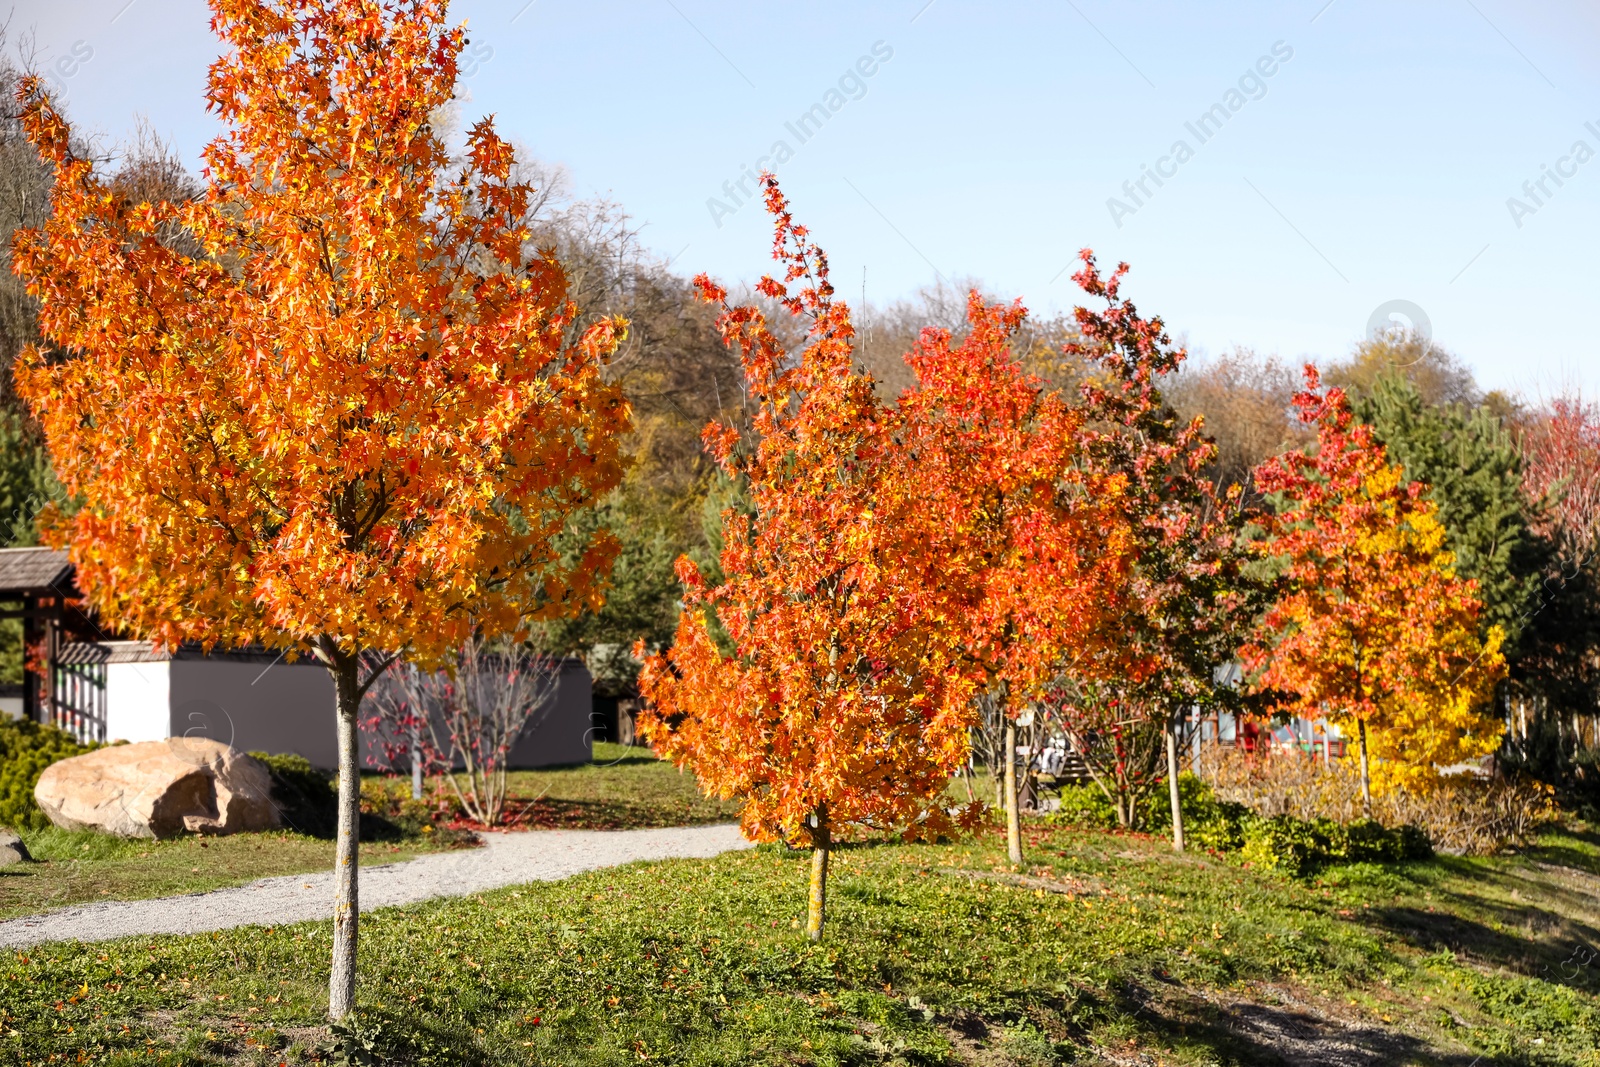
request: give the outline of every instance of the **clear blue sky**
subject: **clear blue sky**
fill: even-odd
[[[455,5],[476,47],[463,118],[493,112],[503,133],[569,168],[578,194],[609,193],[646,225],[646,240],[686,271],[751,281],[768,267],[769,229],[755,204],[739,207],[722,189],[783,140],[793,155],[776,168],[800,215],[832,255],[838,285],[853,297],[866,267],[869,299],[887,300],[943,276],[971,276],[1042,311],[1071,305],[1075,291],[1064,268],[1082,245],[1134,265],[1129,294],[1204,352],[1244,344],[1292,358],[1346,353],[1382,303],[1406,299],[1427,312],[1435,338],[1464,356],[1486,386],[1534,391],[1569,378],[1600,390],[1600,351],[1589,316],[1600,290],[1600,156],[1573,155],[1577,141],[1600,154],[1600,5],[1569,0],[1349,0],[1024,3],[966,0],[741,5],[700,0],[471,0]],[[216,128],[202,106],[205,71],[216,50],[203,0],[21,0],[12,13],[12,34],[34,28],[44,62],[59,62],[71,115],[114,141],[143,115],[192,161]],[[804,142],[786,127],[818,103],[837,107]],[[1135,185],[1148,165],[1170,176]],[[1215,104],[1227,120],[1197,121]],[[1566,171],[1559,187],[1544,168]]]

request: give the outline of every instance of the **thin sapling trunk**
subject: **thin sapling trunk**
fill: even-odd
[[[829,825],[826,804],[822,804],[816,815],[812,838],[813,852],[810,877],[806,935],[814,943],[822,940],[825,924],[828,869],[831,849],[831,829]]]
[[[1364,816],[1369,820],[1373,818],[1373,808],[1370,781],[1370,772],[1366,721],[1363,717],[1358,722],[1359,755],[1360,775]]]
[[[1168,717],[1166,729],[1166,752],[1173,835],[1173,846],[1176,852],[1185,852],[1185,841],[1179,782],[1178,733],[1178,718],[1175,712]]]
[[[357,713],[361,698],[359,679],[359,656],[331,648],[328,665],[336,687],[336,725],[338,752],[338,782],[333,945],[329,1000],[329,1018],[336,1021],[347,1015],[354,1006],[359,913],[358,884],[358,847],[360,800],[360,778],[358,758]]]
[[[1016,766],[1017,732],[1015,720],[1008,716],[1005,723],[1004,762],[1004,796],[1008,853],[1012,865],[1021,865],[1023,860]]]

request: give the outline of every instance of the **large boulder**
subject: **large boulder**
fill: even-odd
[[[270,797],[271,775],[261,763],[230,746],[204,738],[173,738],[166,740],[111,746],[49,765],[35,787],[35,800],[54,825],[68,829],[91,829],[126,837],[172,837],[184,832],[223,834],[279,827],[279,814]]]

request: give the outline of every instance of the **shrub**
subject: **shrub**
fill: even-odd
[[[1111,802],[1099,787],[1092,784],[1064,785],[1059,790],[1060,807],[1046,818],[1049,822],[1087,828],[1110,829],[1117,825],[1116,814]]]
[[[361,784],[359,840],[364,841],[430,840],[450,844],[467,844],[475,840],[473,833],[452,829],[440,823],[457,814],[442,794],[434,801],[411,799],[408,782],[388,777],[367,777]],[[317,769],[298,754],[249,753],[268,768],[272,781],[272,794],[286,827],[312,837],[332,838],[337,830],[336,790],[332,776]]]
[[[266,766],[272,779],[272,796],[286,827],[311,836],[331,838],[336,831],[336,794],[330,777],[312,766],[305,758],[296,754],[271,754],[257,751],[248,754]]]
[[[1092,782],[1079,785],[1066,785],[1059,788],[1060,808],[1051,815],[1051,821],[1068,825],[1108,829],[1118,826],[1115,806],[1102,789]],[[1171,826],[1170,795],[1163,781],[1161,786],[1139,799],[1135,827],[1153,832],[1161,832]],[[1186,820],[1202,819],[1214,803],[1210,788],[1191,773],[1183,772],[1179,779],[1180,801]]]
[[[34,789],[45,768],[57,761],[82,754],[98,746],[78,744],[71,736],[53,727],[22,720],[0,720],[0,825],[19,830],[41,830],[51,824],[34,801]]]
[[[1255,818],[1254,813],[1241,804],[1229,801],[1218,801],[1208,796],[1205,802],[1196,804],[1192,810],[1185,806],[1187,840],[1200,848],[1221,852],[1233,852],[1242,849],[1245,843],[1245,824]]]
[[[1251,818],[1243,824],[1244,844],[1240,852],[1241,858],[1252,865],[1278,870],[1295,877],[1306,875],[1331,856],[1330,844],[1327,837],[1316,824],[1285,815],[1266,818]]]

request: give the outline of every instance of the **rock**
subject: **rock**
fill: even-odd
[[[0,867],[31,860],[32,858],[20,836],[8,829],[0,827]]]
[[[261,763],[232,747],[205,738],[173,738],[165,740],[112,746],[54,763],[45,769],[35,789],[35,800],[54,825],[68,829],[91,829],[126,837],[172,837],[186,831],[218,835],[279,827],[279,814],[270,797],[270,774]]]

